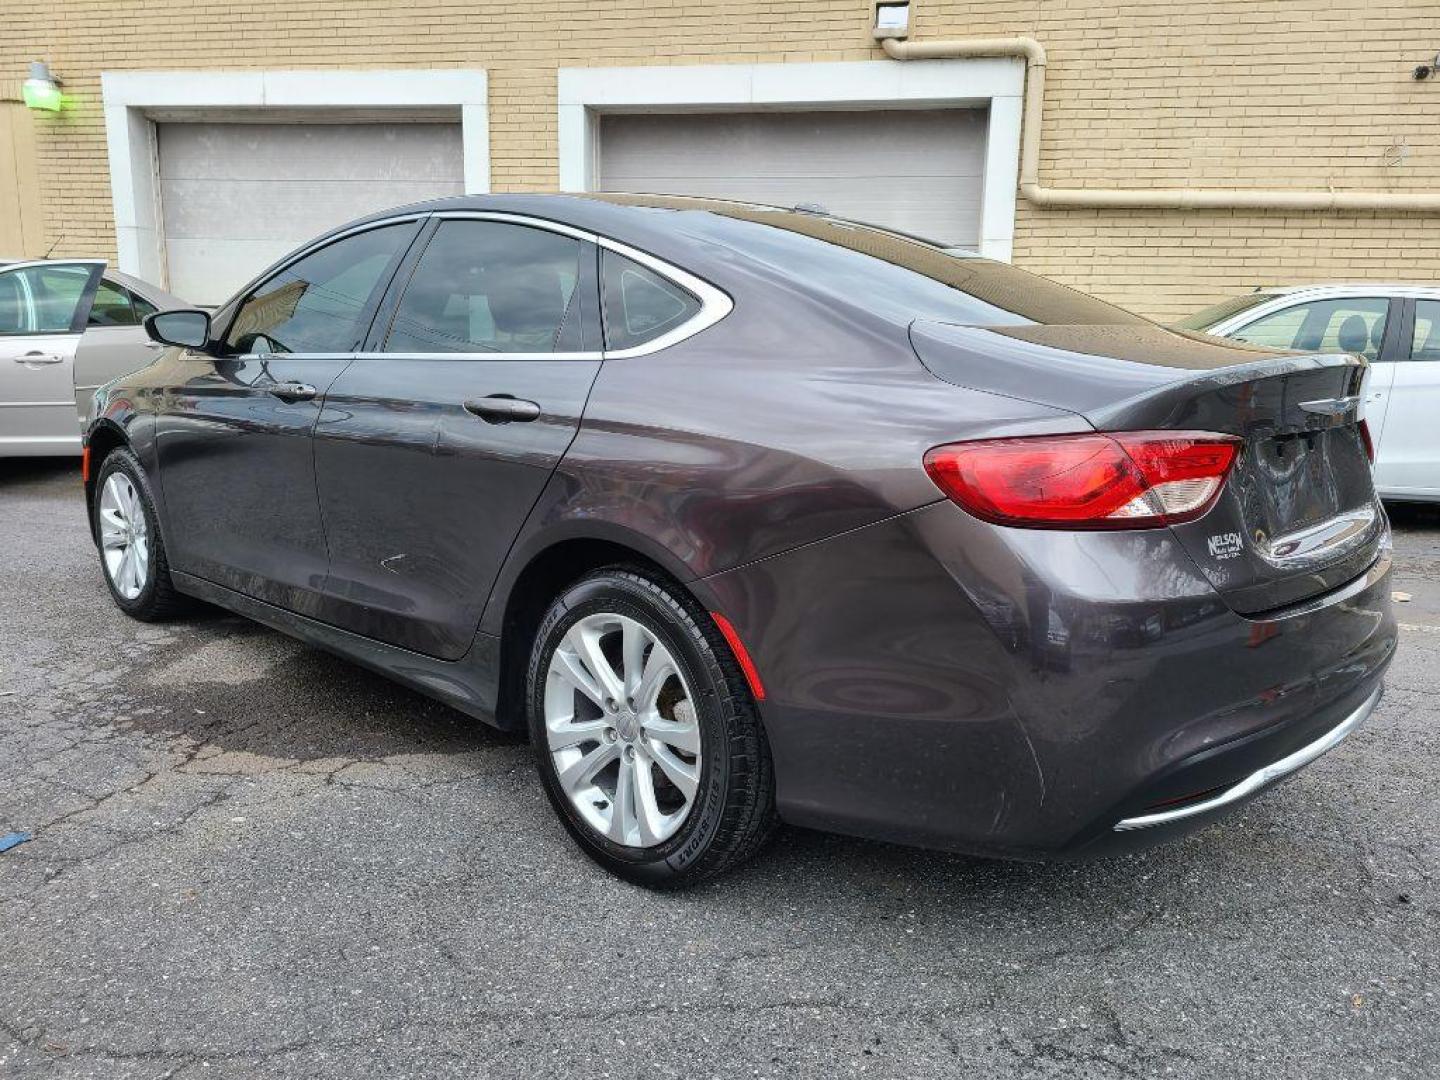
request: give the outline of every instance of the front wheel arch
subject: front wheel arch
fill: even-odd
[[[92,427],[86,438],[85,449],[88,455],[87,474],[84,483],[85,502],[92,539],[97,545],[99,540],[94,510],[98,478],[106,458],[118,448],[131,449],[129,441],[120,427],[112,422],[101,419]]]

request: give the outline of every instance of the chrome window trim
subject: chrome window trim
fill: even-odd
[[[442,210],[410,213],[363,223],[312,243],[280,264],[275,264],[236,293],[236,297],[248,298],[256,288],[313,252],[349,236],[376,228],[426,219],[495,221],[537,228],[595,244],[637,262],[691,293],[701,302],[700,310],[683,324],[643,344],[626,349],[576,352],[539,352],[499,353],[479,351],[417,352],[385,352],[278,354],[241,353],[229,359],[264,359],[279,356],[318,360],[351,357],[356,359],[403,358],[413,359],[554,360],[598,360],[623,359],[655,353],[693,337],[724,319],[735,308],[730,295],[693,274],[631,245],[564,223],[511,212],[478,210]],[[232,298],[219,307],[223,309],[236,301]]]
[[[510,352],[457,351],[447,352],[423,352],[405,351],[383,352],[364,352],[346,355],[358,360],[396,359],[415,360],[456,360],[529,361],[544,360],[567,361],[601,361],[604,357],[600,351],[580,352]]]
[[[1382,689],[1377,688],[1364,702],[1338,725],[1318,738],[1288,755],[1260,769],[1213,797],[1173,809],[1122,819],[1113,826],[1113,831],[1124,832],[1166,824],[1209,812],[1239,800],[1298,770],[1337,746],[1369,716],[1380,700]]]
[[[726,293],[705,281],[663,260],[625,244],[598,237],[599,245],[636,262],[691,293],[700,301],[701,307],[695,316],[671,330],[637,346],[619,350],[606,350],[604,359],[621,359],[651,354],[693,337],[724,319],[734,309],[733,301]]]
[[[625,349],[563,355],[576,359],[623,359],[651,354],[668,348],[700,333],[722,320],[733,310],[734,304],[729,295],[702,279],[664,260],[622,242],[566,224],[520,214],[495,211],[456,211],[436,211],[433,216],[442,220],[457,219],[492,220],[539,228],[587,241],[637,262],[695,296],[700,302],[700,310],[686,322],[640,345]],[[562,354],[525,353],[517,354],[467,353],[405,354],[405,355],[476,356],[493,359],[521,357],[533,359],[540,356],[558,357]]]

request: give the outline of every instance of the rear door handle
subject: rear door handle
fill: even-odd
[[[38,351],[33,351],[14,358],[17,363],[29,365],[55,364],[63,361],[64,357],[56,354],[48,354]]]
[[[492,395],[481,399],[465,402],[464,407],[466,411],[492,424],[535,421],[541,414],[541,406],[533,401],[515,398],[507,395]]]
[[[290,403],[312,400],[318,393],[314,386],[298,382],[283,382],[268,388],[270,393],[283,401]]]

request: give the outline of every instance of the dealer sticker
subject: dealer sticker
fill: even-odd
[[[1232,531],[1213,535],[1207,538],[1207,544],[1210,556],[1218,560],[1225,560],[1239,556],[1243,550],[1243,538],[1240,533]]]

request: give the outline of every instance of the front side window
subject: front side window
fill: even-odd
[[[1415,321],[1411,352],[1411,360],[1430,361],[1440,360],[1440,300],[1422,300],[1415,301]]]
[[[1235,331],[1231,336],[1250,343],[1266,347],[1312,351],[1357,353],[1371,360],[1377,359],[1383,341],[1389,306],[1387,298],[1372,297],[1319,300],[1295,305],[1263,317]]]
[[[617,351],[636,347],[654,339],[686,323],[701,310],[700,301],[680,286],[625,256],[606,249],[602,256],[602,304],[607,349]]]
[[[389,352],[420,352],[543,353],[556,351],[575,303],[582,256],[589,246],[581,240],[536,228],[495,221],[455,219],[442,221],[422,254],[399,303],[383,350]]]
[[[64,264],[21,268],[0,275],[0,335],[68,333],[93,271],[88,266]]]
[[[263,284],[243,302],[226,335],[226,345],[234,353],[343,353],[357,351],[368,328],[366,314],[371,299],[414,232],[412,223],[379,227],[337,241],[293,263]]]

